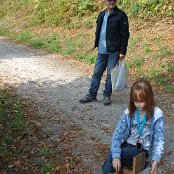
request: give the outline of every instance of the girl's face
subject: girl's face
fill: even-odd
[[[145,107],[146,103],[144,102],[139,101],[135,101],[134,104],[136,108],[140,111],[144,111],[145,109]]]
[[[145,109],[146,104],[145,100],[146,102],[146,97],[144,96],[146,96],[143,90],[137,90],[133,92],[133,98],[135,107],[140,111],[144,111]]]

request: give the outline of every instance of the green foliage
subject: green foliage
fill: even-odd
[[[157,75],[155,78],[155,82],[159,85],[163,85],[167,83],[167,79],[165,75],[163,74],[159,74],[161,75]]]
[[[30,41],[30,45],[37,48],[44,48],[44,40],[42,39],[36,38],[38,39],[33,39]]]
[[[159,51],[161,55],[162,58],[172,54],[166,47],[162,46],[159,48]]]
[[[61,48],[61,45],[60,40],[56,34],[57,33],[50,33],[49,35],[42,38],[37,38],[31,39],[29,43],[31,44],[29,45],[39,48],[46,48],[48,50],[56,52],[59,52]]]
[[[16,39],[17,41],[26,42],[30,41],[31,39],[32,38],[30,33],[28,32],[24,32],[16,36]]]
[[[134,57],[128,62],[128,66],[131,68],[139,68],[143,65],[144,61],[144,59],[139,57]]]
[[[19,130],[26,127],[24,126],[26,125],[24,120],[23,115],[21,108],[20,102],[14,97],[11,96],[10,93],[4,91],[3,93],[4,94],[0,96],[0,124],[2,124],[2,122],[5,127],[9,127],[14,130]],[[13,100],[13,104],[12,102]],[[12,104],[9,104],[10,103]],[[5,123],[7,124],[4,124]]]
[[[66,40],[65,40],[64,44],[65,42],[65,46],[62,50],[61,53],[64,55],[73,55],[73,53],[74,53],[76,48],[74,47],[76,47],[74,41],[73,43],[73,39],[71,38]]]
[[[39,155],[42,156],[50,156],[54,154],[55,153],[52,149],[46,148],[42,148],[41,150],[40,148]]]
[[[173,80],[172,78],[174,70],[174,64],[171,59],[173,54],[172,53],[165,44],[165,39],[167,39],[163,36],[157,36],[156,38],[148,39],[137,36],[135,37],[130,38],[128,50],[129,51],[128,55],[130,54],[134,55],[129,59],[128,64],[130,69],[133,68],[135,72],[132,73],[134,77],[144,77],[155,82],[158,85],[162,87],[167,91],[173,93],[174,89],[171,84],[173,84]],[[164,60],[169,58],[169,62]],[[136,58],[135,55],[136,55],[138,56]],[[137,51],[138,51],[138,55],[137,55]]]
[[[91,55],[87,55],[85,58],[86,62],[90,64],[95,63],[96,59],[96,55],[90,54]]]
[[[149,43],[144,43],[143,46],[143,50],[145,54],[146,54],[152,51],[151,48],[151,44]]]
[[[0,89],[0,124],[2,129],[0,137],[1,141],[0,144],[1,148],[0,149],[0,153],[2,156],[6,156],[11,154],[16,155],[21,153],[22,151],[22,149],[18,148],[14,148],[13,144],[17,141],[16,137],[21,134],[27,134],[27,124],[22,111],[22,107],[21,104],[18,99],[9,92],[8,91],[1,88]]]
[[[174,72],[174,62],[172,62],[169,66],[169,72]]]
[[[143,10],[141,6],[137,4],[135,4],[132,8],[131,14],[135,15],[139,15],[142,11]]]
[[[34,13],[32,19],[33,19],[32,24],[37,25],[39,25],[45,22],[47,17],[48,16],[50,11],[50,7],[53,5],[52,2],[53,1],[44,0],[40,1],[40,0],[36,1],[35,2],[35,8]]]
[[[88,63],[94,63],[96,58],[96,53],[95,55],[88,52],[92,50],[92,46],[90,40],[88,40],[89,36],[88,34],[77,35],[73,37],[64,37],[64,33],[60,36],[53,32],[47,35],[39,36],[35,35],[34,37],[30,32],[24,32],[22,33],[16,33],[12,35],[9,36],[19,41],[28,43],[32,46],[38,48],[42,48],[47,49],[47,50],[61,53],[63,55],[76,57],[78,59],[86,59],[84,60]],[[89,49],[85,50],[84,45]]]
[[[42,173],[45,174],[51,174],[53,172],[54,168],[53,164],[49,163],[47,163],[43,166]]]
[[[25,6],[30,3],[30,0],[12,0],[14,1],[8,0],[3,0],[1,4],[0,5],[0,18],[6,15],[9,15],[15,12],[20,9],[20,8]]]
[[[8,36],[9,35],[9,31],[5,30],[0,30],[0,35],[3,36]]]
[[[147,46],[146,45],[143,49],[144,53],[148,53],[151,52],[151,48]]]
[[[161,74],[159,70],[159,68],[155,67],[151,67],[148,69],[148,73],[147,73],[150,78],[153,78],[159,76]]]
[[[174,93],[174,85],[169,85],[169,84],[165,86],[165,89],[167,92]]]
[[[78,23],[76,27],[75,24],[74,20],[77,21],[76,19],[78,18],[78,21],[83,21],[81,20],[85,17],[83,16],[89,16],[91,17],[96,11],[97,6],[94,5],[97,4],[92,1],[94,0],[81,1],[83,0],[68,0],[70,1],[64,0],[54,0],[52,1],[46,0],[39,1],[38,0],[35,6],[36,6],[33,17],[32,18],[33,21],[32,22],[33,25],[38,25],[44,23],[49,23],[53,25],[54,26],[66,26],[68,29],[69,25],[71,27],[77,28],[78,26],[79,28]],[[74,25],[71,24],[73,23]]]
[[[127,0],[120,0],[120,6],[128,11],[128,14],[132,16],[137,16],[137,15],[142,18],[144,18],[154,16],[159,16],[163,15],[172,16],[174,15],[174,5],[171,0],[139,0],[135,1]]]
[[[136,36],[134,37],[130,37],[129,41],[129,45],[128,50],[130,53],[135,52],[137,48],[140,44],[141,40],[142,42],[142,37],[140,36]]]
[[[44,47],[52,51],[59,52],[60,48],[61,48],[60,43],[60,41],[55,33],[51,33],[47,38],[46,36]]]
[[[8,0],[4,0],[0,7],[0,18],[6,15],[10,15],[10,14],[14,13],[21,8],[27,9],[29,4],[32,12],[32,20],[30,25],[39,25],[44,23],[48,23],[54,26],[59,26],[78,28],[80,24],[76,21],[83,21],[86,17],[91,19],[83,23],[88,27],[94,26],[97,14],[105,7],[105,5],[102,0],[97,1],[91,0],[85,0],[87,1],[81,0],[51,0],[53,1],[47,0],[13,0],[15,1]],[[120,0],[119,5],[126,11],[129,16],[137,16],[141,18],[147,18],[153,16],[174,16],[174,3],[171,2],[171,0],[140,0],[136,1],[128,0]]]
[[[167,74],[161,74],[157,75],[154,79],[156,83],[157,84],[164,87],[165,91],[167,92],[174,93],[174,85],[170,83],[170,81],[166,75]]]

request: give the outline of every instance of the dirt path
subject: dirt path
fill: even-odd
[[[129,93],[129,88],[125,91],[116,95],[111,106],[103,107],[102,98],[103,82],[101,85],[98,95],[98,102],[82,105],[78,101],[87,91],[90,84],[92,68],[91,66],[71,60],[66,60],[55,54],[50,54],[43,51],[34,49],[18,44],[12,42],[0,37],[0,82],[10,86],[16,89],[19,96],[24,99],[30,100],[34,104],[38,114],[41,116],[41,121],[44,126],[44,131],[51,131],[52,133],[48,140],[60,141],[60,150],[63,146],[67,146],[66,150],[69,149],[75,156],[79,156],[82,160],[81,163],[83,171],[75,171],[72,173],[83,173],[86,169],[86,173],[95,174],[101,174],[101,166],[107,150],[110,145],[112,132],[117,122],[127,105]],[[174,169],[174,139],[170,136],[174,134],[174,128],[166,118],[166,149],[163,163],[160,168],[160,173],[173,173]],[[167,96],[164,94],[157,97],[161,107],[169,102],[169,107],[174,109],[173,100],[173,96]],[[65,136],[70,136],[71,140],[71,147],[69,147],[62,142],[60,140],[60,134],[66,133]],[[169,112],[168,112],[168,118],[173,115]],[[164,172],[167,168],[168,172]]]

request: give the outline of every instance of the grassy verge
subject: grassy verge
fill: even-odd
[[[158,88],[162,88],[167,92],[174,93],[174,82],[173,78],[174,72],[173,61],[174,61],[173,57],[172,48],[169,44],[167,40],[166,36],[153,36],[153,39],[149,38],[148,40],[140,35],[139,34],[130,39],[129,47],[128,52],[129,57],[128,60],[128,64],[130,72],[131,77],[134,78],[143,77],[155,82],[155,84]]]
[[[37,119],[33,114],[31,109],[25,102],[21,102],[11,90],[0,87],[0,140],[1,138],[0,145],[0,173],[16,171],[25,172],[26,171],[30,173],[41,173],[45,174],[53,170],[53,165],[50,160],[46,160],[39,164],[39,158],[45,156],[49,156],[53,155],[53,150],[45,149],[41,145],[43,142],[45,136],[37,124]],[[37,154],[37,150],[41,152]]]
[[[94,63],[96,58],[96,51],[92,51],[94,46],[93,42],[91,42],[91,37],[89,33],[79,33],[71,35],[72,36],[67,35],[67,30],[65,31],[61,31],[61,33],[53,32],[41,34],[39,33],[34,33],[30,31],[26,31],[18,33],[7,31],[9,30],[5,30],[0,32],[0,35],[4,36],[8,36],[9,38],[14,39],[19,42],[21,43],[25,43],[33,47],[38,48],[46,49],[48,51],[53,52],[57,52],[64,56],[72,57],[78,60],[84,60],[88,63]]]

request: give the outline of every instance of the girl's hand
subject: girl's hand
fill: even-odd
[[[121,162],[120,158],[114,158],[112,162],[113,166],[117,172],[120,171],[121,167]]]
[[[151,170],[151,174],[157,174],[157,161],[153,161],[152,164]]]

